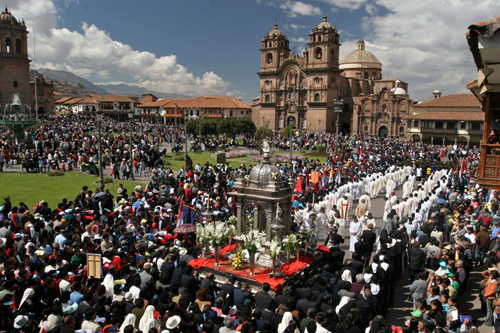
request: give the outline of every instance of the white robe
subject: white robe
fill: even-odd
[[[362,223],[360,222],[358,222],[352,221],[350,224],[349,230],[351,238],[350,239],[350,245],[349,250],[353,252],[354,252],[354,248],[355,244],[358,240],[357,237],[358,235],[361,231],[362,227]]]

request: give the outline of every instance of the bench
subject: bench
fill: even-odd
[[[81,168],[82,172],[89,172],[89,174],[94,175],[98,175],[98,170],[97,166],[91,165],[83,165],[82,163]]]
[[[39,166],[38,162],[23,162],[22,164],[22,168],[21,172],[23,172],[23,170],[26,170],[26,172],[39,172]]]

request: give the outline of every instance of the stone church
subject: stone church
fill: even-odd
[[[38,104],[38,113],[41,114],[52,111],[54,106],[53,89],[53,84],[44,78],[39,73],[36,77],[37,102],[35,102],[35,78],[30,78],[30,62],[28,52],[28,31],[24,21],[18,21],[9,11],[7,7],[0,13],[0,114],[3,110],[5,105],[13,102],[14,95],[18,95],[21,103],[29,105],[33,112]]]
[[[290,50],[289,40],[276,24],[264,37],[261,44],[261,65],[258,74],[260,78],[260,96],[252,101],[252,117],[257,126],[267,126],[272,129],[281,129],[290,124],[301,131],[338,133],[356,135],[356,134],[396,137],[404,137],[407,126],[407,119],[412,102],[408,94],[408,84],[398,80],[382,77],[382,64],[371,52],[367,51],[363,40],[357,41],[357,48],[339,61],[340,37],[335,27],[324,17],[322,22],[312,29],[307,45],[301,56]]]

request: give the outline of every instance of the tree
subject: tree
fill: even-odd
[[[290,126],[291,125],[287,125],[282,131],[282,136],[286,138],[289,138],[290,136],[290,131],[292,130]]]
[[[255,123],[250,119],[252,118],[240,118],[238,119],[237,120],[237,129],[236,127],[237,133],[235,134],[254,135],[257,129]]]

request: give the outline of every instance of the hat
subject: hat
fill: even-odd
[[[174,329],[180,324],[181,320],[182,319],[178,316],[176,315],[169,318],[168,319],[166,323],[166,328],[169,329]]]
[[[439,263],[441,267],[446,267],[447,265],[445,261],[442,261]]]
[[[142,219],[141,222],[141,224],[146,224],[147,223],[147,219]]]
[[[43,216],[39,213],[36,213],[34,216],[34,218],[40,220],[44,220]]]
[[[448,269],[445,269],[443,272],[446,274],[450,274],[452,272]]]
[[[24,315],[19,315],[15,318],[14,323],[14,328],[19,329],[23,328],[28,322],[28,316]]]
[[[75,303],[71,305],[64,308],[63,313],[65,315],[69,315],[74,313],[78,308],[78,303]]]
[[[6,241],[6,238],[0,238],[0,246],[1,246],[5,245]]]
[[[133,294],[130,292],[126,292],[124,298],[127,301],[132,301],[133,297]]]
[[[411,312],[411,315],[416,318],[418,318],[422,317],[422,312],[420,310],[416,310],[416,311]]]
[[[232,315],[236,315],[237,313],[237,308],[234,304],[229,310],[229,314]]]
[[[450,277],[455,277],[455,274],[450,272],[448,275]]]

